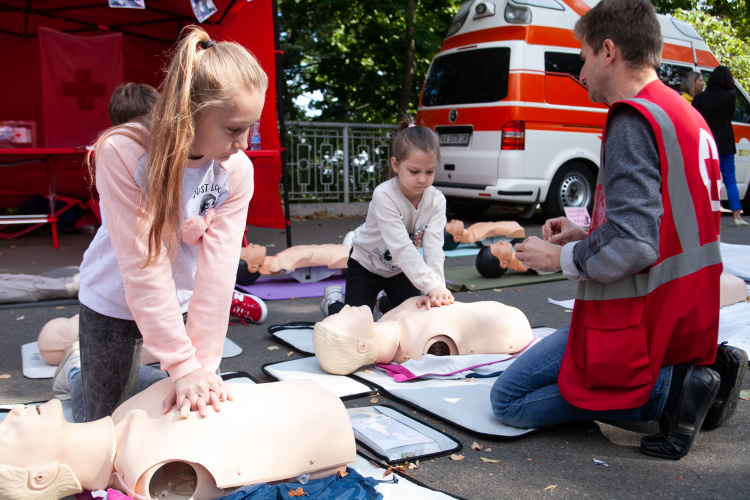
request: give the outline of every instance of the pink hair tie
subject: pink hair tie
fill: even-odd
[[[415,127],[416,125],[414,124],[410,124],[409,123],[408,128]]]

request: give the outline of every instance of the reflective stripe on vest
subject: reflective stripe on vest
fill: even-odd
[[[652,102],[644,99],[637,98],[624,101],[638,104],[646,108],[660,127],[668,166],[668,186],[672,217],[683,251],[649,268],[647,272],[634,275],[606,284],[591,280],[581,282],[575,299],[584,300],[603,300],[628,298],[644,296],[664,284],[675,279],[689,275],[704,268],[721,262],[720,245],[717,241],[700,246],[698,223],[692,196],[688,187],[683,158],[673,123],[664,110]]]

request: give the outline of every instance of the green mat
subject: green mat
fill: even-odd
[[[455,267],[445,268],[445,279],[450,282],[446,286],[451,292],[477,290],[498,288],[523,285],[562,280],[566,279],[561,272],[539,275],[530,272],[524,273],[519,273],[509,269],[505,274],[498,278],[485,278],[480,275],[475,266],[465,266],[461,267]]]

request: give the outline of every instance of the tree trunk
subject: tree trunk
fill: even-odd
[[[414,31],[414,21],[416,0],[407,0],[407,14],[406,19],[407,23],[405,36],[406,48],[404,62],[404,73],[398,112],[398,119],[400,119],[408,114],[411,91],[414,63],[415,50]]]

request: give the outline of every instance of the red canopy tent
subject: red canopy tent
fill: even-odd
[[[39,27],[82,37],[119,34],[122,48],[122,80],[150,84],[157,87],[161,79],[161,69],[166,61],[165,53],[177,40],[181,27],[197,23],[190,0],[145,0],[145,9],[111,8],[105,0],[0,0],[0,45],[3,49],[5,70],[0,82],[0,120],[28,120],[36,122],[37,148],[56,147],[79,148],[86,145],[78,143],[60,144],[58,138],[50,145],[52,133],[45,134],[53,125],[55,130],[80,129],[84,118],[64,114],[52,124],[43,122],[50,114],[43,104],[43,78],[48,78],[50,62],[43,69],[40,54]],[[279,182],[284,169],[280,135],[283,131],[283,109],[277,96],[277,67],[276,4],[274,0],[214,0],[217,11],[200,24],[216,40],[233,40],[248,48],[258,59],[270,79],[261,121],[262,151],[248,152],[255,167],[255,193],[249,207],[248,225],[288,229],[288,208],[284,214],[279,194]],[[54,154],[56,150],[47,149],[50,155],[30,155],[38,163],[6,162],[17,166],[3,169],[3,181],[0,185],[0,208],[14,207],[32,194],[47,194],[48,175],[54,175],[56,194],[78,198],[89,198],[91,193],[81,154]],[[118,82],[97,82],[97,78],[107,80],[94,69],[76,68],[75,78],[63,83],[66,99],[78,99],[78,108],[100,114],[106,111],[112,91]],[[102,44],[102,51],[97,50],[84,59],[93,63],[99,59],[111,57]],[[54,158],[54,164],[44,162]]]

